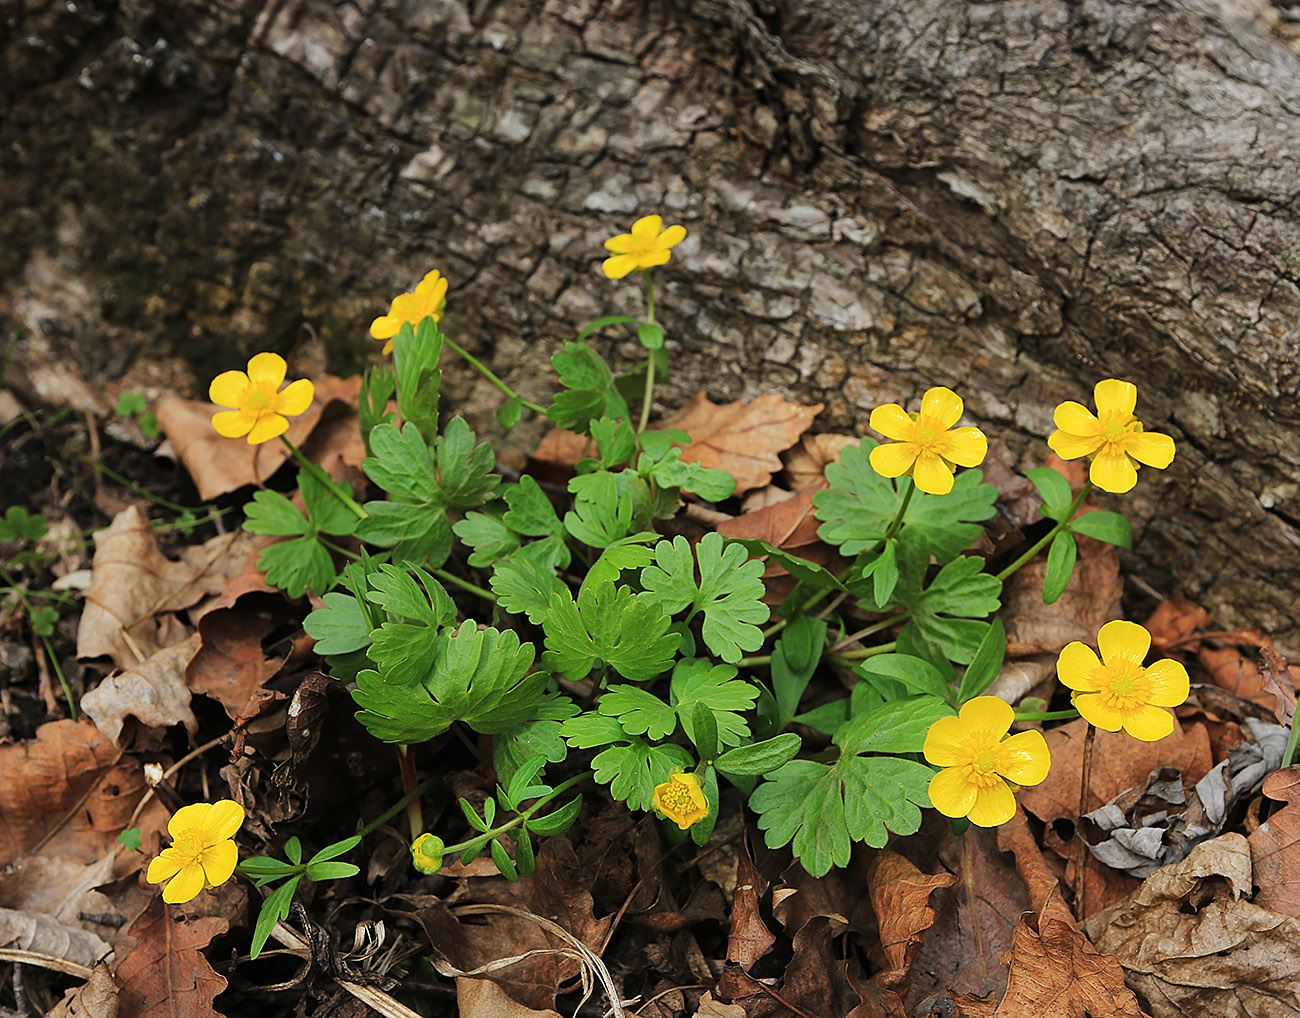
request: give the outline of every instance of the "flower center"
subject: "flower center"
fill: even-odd
[[[1100,419],[1104,452],[1110,455],[1121,454],[1125,452],[1126,438],[1141,426],[1139,422],[1130,414],[1119,412],[1113,412],[1108,414],[1103,414]]]
[[[911,440],[923,451],[937,454],[941,454],[945,444],[944,440],[947,430],[941,423],[927,416],[919,416],[916,421]]]
[[[684,785],[674,784],[661,793],[660,799],[663,809],[668,810],[682,812],[693,809],[694,805],[688,789]]]
[[[264,383],[253,383],[247,387],[244,393],[244,403],[246,409],[258,411],[267,409],[274,394],[273,389]]]
[[[188,830],[173,839],[172,848],[176,855],[183,857],[187,866],[200,858],[204,848],[204,842],[201,832],[196,830]]]
[[[974,760],[972,765],[981,773],[993,773],[996,769],[996,760],[995,755],[991,749],[987,749],[977,755]]]
[[[1130,710],[1147,702],[1150,691],[1150,684],[1145,677],[1145,670],[1139,665],[1129,660],[1103,666],[1100,681],[1096,683],[1103,702],[1114,709]]]

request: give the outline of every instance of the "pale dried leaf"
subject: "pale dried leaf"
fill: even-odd
[[[1263,793],[1271,799],[1287,803],[1285,807],[1275,812],[1248,837],[1251,854],[1255,881],[1259,889],[1254,899],[1256,904],[1282,914],[1300,918],[1300,766],[1292,766],[1270,774],[1263,782]]]
[[[1122,616],[1120,602],[1123,586],[1116,550],[1112,545],[1080,536],[1075,571],[1064,593],[1054,604],[1044,605],[1042,595],[1047,559],[1041,555],[1008,579],[1002,596],[1004,608],[1002,614],[1007,630],[1007,655],[1013,658],[1046,653],[1057,654],[1069,643],[1077,640],[1095,646],[1096,635],[1102,624]]]
[[[190,707],[191,694],[186,681],[186,667],[199,650],[202,638],[196,633],[181,643],[157,651],[145,662],[109,676],[81,699],[81,708],[114,743],[118,742],[127,716],[134,716],[145,725],[163,727],[183,723],[192,738],[198,731],[198,722]]]
[[[91,968],[110,951],[110,945],[89,931],[63,923],[50,916],[0,907],[0,947],[13,947]]]
[[[490,979],[480,979],[461,977],[456,979],[457,1005],[460,1018],[560,1018],[559,1013],[552,1009],[537,1010],[521,1004],[506,994],[498,984]]]
[[[47,1015],[47,1018],[117,1018],[119,1011],[119,989],[107,963],[101,962],[95,966],[88,981],[80,986],[69,989],[64,996]]]
[[[783,458],[792,488],[797,492],[825,482],[824,470],[829,463],[838,463],[844,447],[860,444],[860,439],[854,436],[834,434],[803,435],[798,445],[785,453]]]

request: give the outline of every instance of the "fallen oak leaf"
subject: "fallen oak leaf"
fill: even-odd
[[[210,696],[221,703],[229,717],[238,724],[257,715],[263,703],[280,695],[264,688],[264,683],[280,670],[284,659],[264,656],[261,642],[275,627],[275,619],[250,607],[237,605],[209,612],[199,621],[198,648],[185,669],[185,678],[192,692]]]
[[[804,435],[796,446],[787,451],[782,457],[793,491],[799,492],[815,486],[825,486],[825,468],[830,463],[839,463],[842,451],[846,446],[860,444],[860,439],[856,436],[822,433],[814,435]]]
[[[1262,791],[1269,798],[1287,804],[1275,812],[1248,837],[1255,883],[1259,889],[1254,899],[1255,904],[1281,914],[1300,918],[1300,766],[1293,766],[1271,773],[1263,782]]]
[[[213,1007],[213,999],[226,988],[227,980],[215,972],[202,953],[214,937],[225,932],[229,925],[226,920],[209,916],[190,919],[165,905],[159,896],[154,899],[127,931],[136,942],[119,960],[114,975],[120,986],[120,1005],[122,1013],[137,1018],[222,1018]]]
[[[766,393],[747,404],[737,401],[724,405],[713,404],[701,388],[683,408],[658,426],[664,429],[681,429],[691,436],[691,442],[682,450],[681,461],[685,463],[697,462],[706,468],[722,470],[736,479],[736,494],[766,485],[783,466],[777,454],[795,443],[823,408],[823,404],[804,406],[788,402],[778,394]]]
[[[768,885],[751,860],[746,840],[742,835],[737,856],[736,882],[729,919],[729,930],[726,954],[726,965],[716,987],[720,995],[730,1000],[747,997],[755,993],[754,980],[749,974],[754,965],[772,948],[776,940],[762,919],[759,904]]]
[[[186,681],[186,667],[200,649],[201,637],[196,633],[181,643],[159,650],[143,662],[110,675],[82,697],[81,708],[103,733],[116,744],[119,740],[127,716],[133,716],[148,726],[167,727],[179,723],[184,725],[192,739],[198,731],[198,721],[190,708],[191,693]]]

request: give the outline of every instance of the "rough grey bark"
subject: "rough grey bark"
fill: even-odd
[[[1007,439],[1020,467],[1042,462],[1053,406],[1111,375],[1138,382],[1140,417],[1180,442],[1173,468],[1147,472],[1122,507],[1138,523],[1134,565],[1158,592],[1198,598],[1226,625],[1260,625],[1297,650],[1300,582],[1300,360],[1300,221],[1300,62],[1283,44],[1219,8],[1172,0],[636,0],[405,0],[274,0],[13,4],[4,7],[0,202],[2,313],[77,351],[88,369],[112,378],[139,349],[182,351],[204,379],[254,347],[288,350],[305,322],[342,358],[370,344],[364,329],[392,295],[435,266],[452,279],[448,326],[531,398],[550,393],[549,353],[582,322],[634,302],[635,288],[599,277],[600,241],[646,211],[660,211],[691,229],[666,275],[660,303],[679,367],[658,401],[671,408],[702,382],[717,400],[775,389],[828,404],[821,427],[863,430],[869,408],[944,383],[964,393],[971,419]]]

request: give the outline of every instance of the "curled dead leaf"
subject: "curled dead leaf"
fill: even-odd
[[[824,433],[813,435],[803,435],[798,444],[782,455],[792,489],[797,492],[816,486],[824,486],[826,465],[838,462],[845,446],[859,444],[860,439],[854,436]]]
[[[1300,918],[1300,766],[1292,766],[1269,775],[1263,782],[1262,792],[1271,799],[1284,802],[1285,806],[1271,815],[1248,837],[1255,882],[1259,888],[1254,900],[1257,905],[1285,915]]]
[[[114,743],[118,742],[127,716],[134,716],[147,726],[167,727],[179,723],[184,724],[192,739],[197,732],[199,723],[190,708],[191,693],[186,681],[186,668],[201,646],[201,638],[195,633],[183,642],[157,651],[146,661],[108,676],[95,688],[82,697],[81,708]]]

